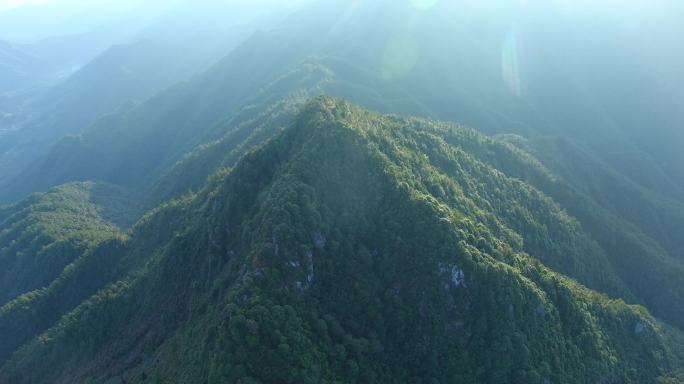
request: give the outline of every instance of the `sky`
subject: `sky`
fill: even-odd
[[[46,3],[54,0],[0,0],[0,11],[2,11],[18,7],[24,5],[33,4],[37,4],[37,5]]]
[[[95,1],[77,0],[0,0],[0,12],[10,9],[28,5],[44,5],[49,4],[72,5],[103,4],[127,4],[136,3],[132,0],[99,0]],[[285,4],[302,3],[302,0],[231,0],[230,2],[237,4],[244,5],[248,4],[262,6],[271,6]],[[155,3],[160,5],[177,3],[180,0],[146,0],[145,3]]]
[[[216,5],[255,9],[273,9],[292,6],[307,2],[309,0],[143,0],[0,0],[0,40],[18,43],[32,43],[48,37],[77,34],[86,32],[96,27],[129,22],[133,17],[143,23],[147,20],[152,20],[170,9],[183,3],[189,3],[198,10]]]
[[[49,36],[83,33],[96,26],[115,23],[128,19],[133,15],[138,19],[153,18],[165,10],[185,1],[198,9],[208,4],[229,4],[244,8],[267,9],[297,5],[315,0],[0,0],[0,40],[23,43],[30,43]],[[684,1],[680,0],[406,0],[414,4],[418,10],[428,10],[438,5],[448,3],[457,3],[466,9],[473,7],[485,12],[495,18],[512,10],[523,11],[533,4],[544,4],[551,5],[567,13],[592,18],[612,18],[620,22],[634,24],[634,28],[645,29],[657,27],[668,19],[680,21],[684,18]]]

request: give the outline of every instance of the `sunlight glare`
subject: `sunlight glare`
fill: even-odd
[[[518,97],[522,96],[523,88],[520,71],[519,54],[519,40],[518,33],[514,28],[506,34],[502,48],[501,60],[502,74],[504,82],[509,90],[514,96]]]
[[[413,6],[419,10],[426,10],[431,8],[435,6],[439,1],[440,0],[410,0]]]
[[[407,33],[396,37],[389,41],[384,50],[382,62],[382,74],[385,79],[393,79],[402,77],[410,73],[418,62],[419,54],[418,44],[415,38]]]

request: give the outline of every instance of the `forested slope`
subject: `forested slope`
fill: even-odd
[[[120,233],[115,223],[121,224],[126,222],[127,202],[123,191],[118,188],[90,183],[66,185],[44,194],[38,194],[17,205],[0,209],[0,219],[2,226],[0,233],[0,259],[2,274],[0,281],[0,304],[4,304],[9,300],[26,291],[45,286],[65,267],[87,249],[97,243]]]
[[[575,15],[560,17],[549,2],[525,2],[529,15],[503,5],[495,18],[471,2],[431,2],[384,0],[324,0],[293,13],[277,27],[257,32],[204,72],[147,98],[213,55],[216,41],[196,44],[191,37],[161,47],[149,42],[112,48],[34,105],[36,125],[17,141],[0,140],[0,190],[0,210],[0,383],[408,383],[679,383],[684,381],[684,181],[681,174],[679,90],[682,78],[669,72],[676,67],[657,46],[639,53],[616,45],[634,32],[620,25],[597,32],[591,19]],[[15,167],[23,148],[32,162]],[[3,122],[21,123],[21,116],[2,115]],[[180,43],[194,49],[176,51]]]
[[[235,167],[215,174],[203,190],[148,213],[134,228],[125,246],[111,251],[123,260],[136,260],[145,266],[129,267],[122,278],[99,291],[15,353],[1,368],[0,377],[13,383],[93,381],[109,383],[128,382],[405,382],[418,381],[451,382],[654,383],[681,368],[680,332],[655,319],[642,306],[626,305],[641,294],[619,271],[619,266],[573,217],[539,189],[511,175],[515,170],[535,180],[554,179],[533,157],[500,140],[489,138],[465,128],[422,120],[377,115],[336,99],[320,98],[306,105],[282,133],[240,159]],[[496,166],[504,153],[511,157],[510,167]]]

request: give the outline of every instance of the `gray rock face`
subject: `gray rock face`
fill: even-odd
[[[465,322],[462,320],[455,320],[447,324],[447,330],[450,332],[456,332],[461,330],[465,328]]]
[[[634,333],[638,335],[645,333],[647,329],[647,325],[642,319],[635,324],[634,331]]]
[[[454,264],[443,263],[439,263],[438,269],[440,276],[442,276],[445,281],[443,285],[445,289],[451,288],[466,287],[465,274],[463,270]]]
[[[257,268],[253,270],[249,270],[244,273],[241,279],[242,284],[245,284],[258,277],[262,277],[264,272],[262,268]]]
[[[313,253],[312,251],[308,251],[306,255],[307,267],[307,273],[306,280],[308,285],[312,284],[314,280],[314,272],[313,257]]]
[[[271,239],[273,250],[274,248],[274,255],[277,257],[279,254],[279,245],[275,235],[272,235]]]
[[[319,232],[318,232],[314,234],[313,238],[315,247],[320,250],[324,249],[325,246],[327,241],[323,234]]]

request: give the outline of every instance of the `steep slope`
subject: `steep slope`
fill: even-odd
[[[117,224],[122,225],[127,219],[127,202],[124,192],[120,189],[112,186],[90,183],[81,183],[62,186],[45,194],[38,194],[17,205],[0,209],[1,228],[0,237],[0,306],[22,293],[46,286],[64,269],[88,249],[100,242],[120,234]]]
[[[149,175],[164,171],[160,167],[171,164],[196,145],[203,144],[204,133],[215,124],[230,117],[247,103],[251,103],[264,87],[293,71],[303,72],[299,67],[309,58],[341,58],[337,62],[354,63],[355,68],[351,71],[334,74],[347,84],[346,92],[326,92],[346,97],[359,98],[357,102],[374,101],[371,107],[384,103],[394,106],[409,106],[404,112],[416,113],[420,110],[413,104],[404,100],[410,93],[398,89],[394,84],[383,81],[377,72],[375,63],[369,63],[365,55],[357,60],[355,46],[359,41],[346,38],[347,32],[359,30],[359,21],[354,17],[349,23],[339,24],[336,19],[349,8],[348,2],[339,1],[323,4],[317,4],[285,21],[280,28],[267,32],[258,32],[215,66],[189,83],[164,92],[137,108],[122,111],[112,118],[102,120],[81,136],[64,140],[25,173],[0,184],[0,200],[13,201],[33,191],[44,190],[68,181],[96,179],[137,187],[150,182]],[[297,87],[301,80],[283,84],[289,93],[300,91]],[[374,97],[379,88],[392,89],[392,93],[382,92],[383,98]],[[406,18],[407,4],[402,4],[400,14]],[[379,8],[373,5],[374,12],[380,12]],[[132,175],[132,168],[140,171]],[[341,47],[337,51],[328,47]],[[399,111],[395,107],[388,111]]]
[[[0,40],[0,137],[4,143],[6,135],[17,128],[17,120],[16,111],[36,92],[48,83],[50,76],[48,76],[49,63],[22,47]]]
[[[239,109],[228,118],[213,125],[201,133],[198,141],[202,143],[186,153],[176,161],[176,157],[165,160],[158,180],[154,180],[149,191],[150,201],[149,206],[153,206],[166,199],[178,197],[189,191],[197,191],[203,186],[207,178],[219,167],[232,167],[239,158],[248,150],[272,137],[289,123],[299,109],[312,97],[323,95],[337,95],[375,109],[413,114],[427,113],[410,95],[391,85],[374,78],[374,74],[346,61],[332,58],[310,58],[278,77],[245,101]]]
[[[416,113],[424,111],[408,94],[392,85],[383,83],[374,73],[339,59],[329,58],[313,58],[291,62],[300,56],[291,53],[297,50],[297,43],[270,35],[261,34],[254,37],[209,71],[190,82],[173,87],[139,106],[121,111],[98,121],[92,128],[77,136],[67,137],[55,145],[49,154],[4,188],[0,184],[0,194],[11,200],[29,191],[40,190],[69,181],[99,179],[143,191],[153,185],[191,150],[200,145],[206,146],[238,129],[247,115],[277,109],[279,104],[301,103],[311,96],[327,93],[346,97],[366,105],[397,112]],[[254,63],[260,53],[280,50],[288,59]],[[274,131],[270,130],[258,137],[267,139]],[[241,142],[227,139],[233,147]],[[250,144],[259,143],[251,139]]]
[[[223,118],[238,107],[237,103],[263,85],[276,64],[264,63],[260,67],[253,65],[256,52],[267,51],[274,47],[260,44],[261,39],[255,36],[253,45],[247,45],[230,54],[224,63],[189,83],[175,86],[137,107],[125,109],[114,115],[101,120],[80,136],[69,137],[56,144],[52,151],[12,182],[3,183],[1,193],[4,200],[12,201],[31,191],[42,190],[68,181],[98,179],[116,183],[130,185],[143,182],[145,177],[157,168],[160,162],[171,156],[178,156],[198,143],[194,137],[202,135],[197,130],[203,129]],[[121,172],[122,168],[139,172]]]
[[[681,203],[666,196],[659,195],[618,173],[603,161],[573,142],[560,138],[533,138],[520,147],[542,161],[554,173],[574,186],[578,192],[590,197],[596,204],[638,226],[661,246],[671,255],[681,260],[684,256],[679,235],[684,229],[684,207]]]
[[[584,19],[553,27],[532,19],[519,20],[520,33],[510,33],[509,9],[482,32],[477,21],[487,17],[476,7],[460,9],[460,2],[440,2],[434,9],[418,10],[408,1],[393,5],[377,1],[341,2],[310,7],[285,22],[281,28],[257,34],[202,76],[164,93],[146,103],[104,119],[82,135],[63,139],[47,156],[18,177],[0,185],[0,199],[16,199],[29,192],[76,180],[104,180],[138,190],[149,196],[143,206],[149,209],[164,199],[177,197],[190,190],[197,190],[217,166],[231,167],[245,150],[276,133],[295,107],[308,97],[322,93],[341,96],[368,107],[385,112],[456,120],[486,132],[522,134],[543,147],[535,154],[554,176],[564,179],[563,188],[574,190],[570,193],[534,184],[595,232],[605,251],[616,261],[625,250],[621,244],[631,243],[634,254],[647,253],[659,259],[680,259],[684,244],[677,234],[684,225],[684,193],[679,181],[663,170],[662,162],[631,139],[633,126],[616,124],[624,121],[613,102],[604,97],[615,81],[601,81],[600,73],[582,73],[557,60],[559,49],[570,49],[581,62],[576,40],[582,36],[565,33],[576,24],[583,34],[593,29]],[[525,53],[530,66],[525,90],[514,94],[502,76],[501,44],[518,43],[520,60]],[[678,114],[670,101],[657,110],[631,99],[625,104],[634,105],[634,114],[673,116],[676,127]],[[673,137],[660,128],[662,121],[654,119],[653,140]],[[544,150],[544,141],[560,141],[569,152]],[[601,238],[607,223],[600,211],[612,216],[610,225],[620,233]],[[418,47],[418,60],[398,73],[399,65]],[[531,2],[530,9],[553,15],[559,11]],[[667,93],[649,87],[654,100],[663,99]],[[563,169],[574,162],[577,154],[582,160],[574,170]],[[568,44],[556,46],[547,40],[554,36]],[[629,68],[641,74],[648,62]],[[677,163],[678,153],[661,155]],[[613,105],[608,116],[602,105]],[[550,37],[537,31],[548,27]],[[603,188],[590,187],[589,179]],[[598,100],[585,94],[602,95]],[[606,41],[618,38],[610,34]]]
[[[21,176],[29,165],[46,154],[52,144],[67,135],[79,134],[100,118],[109,114],[128,110],[137,103],[144,101],[170,86],[188,79],[212,65],[246,37],[248,29],[243,26],[217,33],[195,34],[176,38],[172,41],[160,39],[143,39],[134,43],[118,45],[106,50],[89,63],[62,82],[48,89],[21,107],[10,109],[12,120],[7,120],[8,131],[0,144],[0,184]],[[10,121],[13,127],[9,131]]]
[[[645,309],[591,291],[569,277],[614,294],[630,295],[606,257],[578,223],[541,192],[482,161],[493,152],[483,149],[504,145],[463,128],[442,126],[426,121],[379,116],[334,99],[321,98],[306,106],[285,131],[262,147],[244,156],[234,168],[217,173],[203,191],[150,214],[137,228],[120,257],[129,259],[147,233],[169,233],[150,241],[148,265],[100,291],[20,350],[0,370],[0,377],[11,383],[106,382],[311,382],[398,382],[653,383],[681,367],[677,344],[681,334],[652,318]],[[462,145],[448,144],[448,138],[462,137]]]
[[[684,318],[684,186],[679,145],[681,77],[668,68],[651,71],[663,52],[614,52],[622,32],[594,34],[596,25],[572,16],[552,28],[546,21],[513,13],[482,27],[487,18],[462,2],[374,1],[326,1],[288,19],[281,28],[257,34],[206,73],[138,105],[128,105],[80,134],[63,139],[29,169],[12,177],[0,171],[0,201],[13,201],[31,192],[74,180],[105,180],[136,191],[138,212],[156,207],[126,237],[87,198],[90,183],[59,187],[57,208],[47,193],[47,214],[33,215],[40,197],[0,211],[0,271],[0,294],[9,293],[0,303],[0,382],[317,382],[630,383],[681,382]],[[499,137],[488,137],[467,128],[420,119],[379,116],[326,97],[300,109],[312,95],[335,94],[380,111],[457,120]],[[555,9],[530,1],[530,11],[553,16]],[[585,59],[612,54],[599,69]],[[89,214],[73,215],[71,201]],[[58,228],[85,220],[84,228]],[[105,97],[93,101],[95,106],[110,105]]]
[[[526,234],[525,250],[533,255],[543,248],[552,231],[566,231],[572,236],[577,234],[588,241],[568,238],[565,248],[557,248],[545,256],[555,255],[559,263],[552,266],[558,270],[564,255],[566,263],[577,263],[573,268],[566,264],[561,270],[568,274],[571,268],[577,272],[573,277],[585,276],[581,270],[605,271],[611,268],[616,276],[612,279],[622,281],[631,293],[589,284],[587,279],[581,281],[594,288],[645,304],[658,315],[679,326],[683,326],[681,290],[684,285],[679,229],[684,227],[684,212],[681,204],[654,194],[616,172],[600,160],[580,151],[565,139],[565,150],[554,147],[552,139],[539,138],[528,142],[517,136],[506,136],[496,140],[485,139],[468,129],[432,124],[418,124],[435,136],[412,137],[408,140],[428,140],[420,150],[431,158],[446,162],[440,171],[458,179],[464,177],[443,158],[453,156],[444,145],[463,147],[480,161],[502,172],[509,177],[522,180],[551,197],[581,223],[581,229],[548,228],[547,223],[534,221],[548,213],[547,208],[533,207],[506,223],[522,234]],[[301,93],[261,105],[249,105],[233,119],[216,129],[229,131],[224,137],[197,148],[184,157],[165,174],[152,190],[150,207],[163,199],[176,197],[190,190],[198,190],[209,175],[218,167],[231,167],[246,149],[275,133],[303,102],[306,94],[315,94],[317,89],[337,89],[338,80],[326,70],[325,81]],[[467,193],[486,197],[495,196],[503,200],[509,199],[506,192],[520,187],[496,181],[467,189]],[[518,209],[503,205],[490,207],[480,201],[480,207],[496,216],[505,216]],[[277,100],[280,94],[271,86],[265,90]],[[605,266],[597,268],[597,260],[603,260]],[[530,204],[515,200],[514,206]],[[475,178],[481,180],[484,176],[477,174]]]
[[[39,75],[46,65],[46,63],[31,53],[21,48],[0,40],[0,97],[4,98],[9,94],[18,92],[39,82]]]
[[[35,195],[17,205],[0,209],[0,222],[3,229],[0,233],[0,321],[0,361],[4,362],[19,347],[52,325],[56,320],[120,274],[118,270],[120,262],[116,256],[126,235],[118,228],[130,222],[130,198],[122,189],[109,185],[90,183],[76,183],[59,187],[45,194]]]
[[[170,229],[176,227],[175,220],[181,216],[176,205],[167,205],[158,208],[151,214],[141,220],[131,231],[136,235],[132,238],[125,232],[112,230],[102,235],[95,241],[68,253],[73,259],[66,267],[41,265],[41,271],[49,271],[56,277],[47,284],[24,293],[0,307],[0,341],[0,364],[4,363],[20,347],[54,325],[62,316],[71,311],[84,301],[108,285],[119,280],[141,268],[149,258],[154,256],[159,246],[175,235]],[[68,185],[50,193],[60,193],[78,188],[87,193],[96,187],[89,185]],[[119,215],[132,207],[118,203],[110,207]],[[112,189],[110,197],[120,201],[122,192],[120,189]],[[75,220],[62,214],[57,221],[64,224]],[[49,209],[52,215],[57,216],[62,209],[50,205]],[[24,258],[39,258],[44,251],[37,254],[27,253]],[[104,203],[101,198],[93,198],[102,208]],[[69,200],[74,200],[72,195]]]

